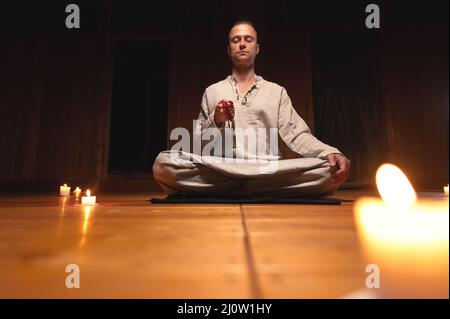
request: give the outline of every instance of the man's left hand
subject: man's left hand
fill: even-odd
[[[337,153],[331,153],[333,154],[328,154],[326,157],[331,167],[332,178],[331,181],[335,184],[342,184],[349,177],[350,160],[341,154]]]

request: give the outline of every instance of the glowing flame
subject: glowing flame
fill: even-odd
[[[86,191],[86,196],[89,197],[91,196],[91,193],[89,189]]]
[[[383,200],[387,206],[402,207],[411,207],[416,201],[416,194],[410,182],[406,176],[397,166],[390,164],[383,164],[377,171],[376,176],[376,180],[378,191]]]
[[[62,185],[65,187],[67,187],[67,184]]]

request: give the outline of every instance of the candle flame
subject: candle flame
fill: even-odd
[[[88,197],[92,196],[91,195],[91,193],[89,189],[86,191],[87,198]]]
[[[376,177],[376,182],[378,190],[384,202],[387,206],[402,207],[411,207],[416,201],[416,194],[410,182],[405,174],[396,166],[392,164],[384,164],[377,170]]]
[[[65,187],[67,187],[67,184],[62,185]]]

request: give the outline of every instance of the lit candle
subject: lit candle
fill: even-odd
[[[449,185],[445,186],[444,187],[444,192],[446,196],[449,196]]]
[[[376,179],[378,190],[382,198],[360,198],[355,205],[355,219],[361,244],[368,264],[377,264],[380,268],[380,282],[381,296],[388,298],[448,298],[449,248],[449,200],[417,200],[415,192],[408,179],[399,168],[390,164],[384,164],[378,169]]]
[[[97,204],[96,203],[96,196],[91,196],[91,193],[89,189],[86,192],[86,196],[83,196],[82,198],[82,202],[81,202],[83,206],[88,206]]]
[[[70,195],[70,191],[71,187],[68,187],[67,184],[62,185],[64,186],[60,186],[60,196],[62,196],[69,197]]]
[[[79,187],[76,187],[76,188],[73,192],[75,195],[77,199],[80,195],[81,191],[81,189]]]

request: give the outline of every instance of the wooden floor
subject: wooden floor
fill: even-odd
[[[99,204],[88,211],[74,204],[73,199],[63,200],[57,196],[43,195],[0,195],[0,298],[338,298],[363,287],[366,273],[358,247],[353,218],[353,201],[347,201],[338,206],[316,205],[152,205],[145,200],[162,194],[147,195],[105,195],[97,197]],[[80,289],[67,289],[65,283],[67,274],[65,270],[67,264],[77,264],[80,268]],[[351,200],[364,194],[356,191],[342,191],[335,194],[335,198]]]

